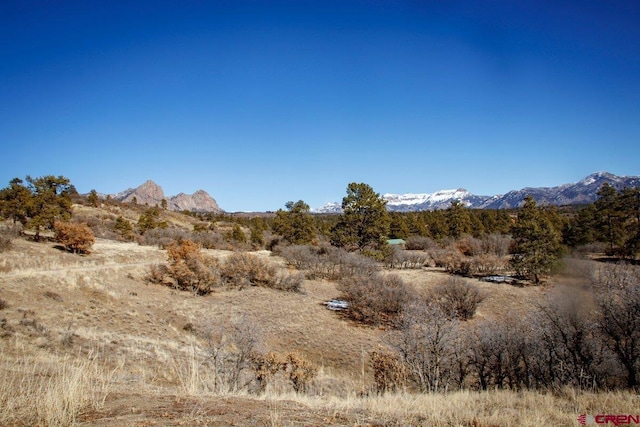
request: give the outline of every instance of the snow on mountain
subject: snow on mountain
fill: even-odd
[[[342,210],[341,203],[334,202],[330,202],[317,209],[312,209],[312,212],[317,213],[342,213]]]
[[[450,206],[451,202],[455,200],[459,201],[467,206],[473,205],[479,197],[475,196],[464,189],[454,189],[452,190],[441,190],[434,193],[415,193],[395,194],[389,193],[382,195],[383,199],[387,201],[387,209],[390,211],[411,211],[430,210],[445,209]],[[331,202],[320,208],[314,210],[314,212],[321,213],[338,213],[342,212],[341,203]],[[480,196],[484,201],[487,197]]]
[[[469,208],[486,209],[496,209],[515,208],[521,206],[526,196],[531,194],[539,205],[558,205],[585,204],[594,202],[597,198],[597,192],[605,183],[610,185],[617,190],[627,187],[633,187],[640,186],[640,176],[617,176],[607,172],[596,172],[575,183],[564,184],[554,187],[528,187],[518,190],[513,190],[503,195],[485,196],[476,196],[463,189],[449,190],[443,190],[432,193],[413,193],[395,194],[389,193],[382,196],[387,202],[387,210],[400,212],[447,209],[454,200],[459,201]],[[338,213],[342,211],[340,204],[333,202],[313,211],[320,213]]]
[[[455,190],[443,190],[433,193],[424,193],[414,194],[410,193],[400,194],[394,194],[388,193],[383,195],[383,197],[387,202],[387,206],[418,205],[431,202],[432,203],[450,200],[461,200],[470,195],[470,193],[463,189],[457,189]]]
[[[403,194],[386,194],[382,196],[387,202],[387,208],[391,211],[437,210],[440,209],[445,209],[450,206],[452,201],[458,201],[469,207],[477,203],[479,196],[483,201],[486,197],[473,195],[464,189],[454,189],[452,190],[441,190],[434,193],[427,193],[413,194],[409,193]]]

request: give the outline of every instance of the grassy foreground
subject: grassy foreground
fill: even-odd
[[[591,393],[568,388],[555,392],[524,391],[520,392],[497,390],[483,392],[461,391],[439,394],[418,394],[398,393],[379,396],[358,396],[354,394],[309,396],[271,390],[259,395],[208,392],[197,385],[200,380],[190,369],[183,370],[175,387],[162,387],[127,380],[127,369],[123,366],[107,367],[107,362],[91,355],[75,357],[56,355],[48,351],[10,344],[2,349],[0,367],[0,424],[20,426],[116,425],[129,426],[227,425],[246,426],[448,426],[578,426],[577,417],[582,414],[636,414],[640,398],[637,394],[624,391]]]
[[[390,394],[379,396],[361,392],[371,390],[371,375],[364,362],[366,351],[380,347],[384,330],[358,326],[325,309],[322,302],[337,296],[334,282],[305,280],[305,293],[289,293],[257,288],[235,291],[221,290],[204,298],[146,282],[149,266],[166,260],[166,253],[156,248],[99,240],[91,256],[80,257],[59,251],[54,245],[17,240],[14,249],[0,256],[0,426],[17,426],[353,426],[577,426],[580,414],[636,414],[640,399],[634,392],[583,392],[568,388],[553,392],[525,391],[459,391],[442,394]],[[259,395],[211,388],[213,372],[203,362],[202,344],[186,327],[217,324],[231,316],[247,315],[260,325],[264,350],[301,352],[320,369],[307,395],[294,394],[289,385],[274,383]],[[513,308],[542,294],[542,288],[499,287],[479,282],[489,295],[480,308],[478,316],[487,317],[507,306]],[[418,286],[429,286],[441,278],[441,273],[422,270],[402,271],[405,278]],[[270,262],[286,270],[281,259],[260,252]],[[211,256],[229,256],[226,251],[210,251]]]

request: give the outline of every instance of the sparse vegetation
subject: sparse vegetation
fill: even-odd
[[[18,224],[11,224],[13,225],[5,224],[0,224],[0,253],[8,251],[12,248],[12,241],[19,236],[22,227]]]
[[[301,275],[282,272],[259,257],[245,253],[235,253],[226,258],[222,263],[204,255],[199,244],[188,240],[183,240],[170,244],[167,248],[169,265],[155,265],[150,268],[148,279],[154,283],[167,284],[182,290],[190,290],[197,294],[203,295],[211,292],[215,288],[221,286],[240,289],[252,286],[256,286],[291,292],[300,292],[303,278]]]
[[[354,276],[369,276],[374,274],[380,270],[380,265],[370,258],[342,249],[329,246],[316,247],[312,246],[294,245],[278,248],[278,253],[286,259],[289,264],[304,272],[309,279],[319,279],[336,280],[343,279]]]
[[[273,215],[260,218],[157,212],[152,219],[168,228],[147,228],[141,236],[132,229],[138,215],[147,213],[143,204],[134,209],[114,202],[75,205],[73,223],[56,223],[56,231],[85,222],[93,230],[109,231],[99,236],[122,240],[137,238],[142,243],[97,241],[91,257],[76,257],[19,237],[21,205],[8,205],[8,194],[21,194],[17,181],[0,202],[3,216],[19,226],[5,232],[13,249],[4,252],[0,261],[2,288],[0,329],[2,382],[0,425],[74,425],[95,421],[152,424],[160,417],[158,406],[177,424],[259,424],[267,419],[284,421],[294,414],[308,424],[457,425],[508,425],[571,424],[581,412],[626,410],[637,402],[634,392],[640,379],[638,266],[606,264],[587,258],[604,249],[611,255],[634,258],[631,239],[635,224],[620,204],[610,222],[624,228],[620,236],[603,226],[593,239],[613,238],[605,243],[579,239],[585,260],[571,259],[561,276],[552,276],[545,263],[535,276],[519,269],[532,283],[545,278],[547,287],[518,287],[478,281],[476,275],[513,274],[510,249],[524,260],[527,232],[543,230],[542,236],[577,236],[577,221],[590,216],[572,211],[570,221],[552,210],[537,207],[531,223],[524,210],[513,211],[514,239],[509,236],[510,213],[470,211],[458,204],[443,212],[392,214],[389,237],[406,237],[407,250],[370,242],[362,248],[328,246],[328,240],[339,216],[314,216],[314,246],[292,245],[280,236],[270,255],[263,251],[249,254],[248,235],[254,248],[271,239]],[[215,402],[233,406],[234,414],[249,413],[245,421],[224,419],[222,415],[192,409]],[[349,302],[345,311],[332,312],[320,303],[338,297]],[[144,275],[167,286],[144,286]],[[228,238],[239,230],[245,239]],[[382,262],[363,255],[370,251]],[[601,201],[601,214],[610,202]]]

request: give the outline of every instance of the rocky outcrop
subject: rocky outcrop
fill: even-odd
[[[175,211],[212,212],[222,212],[216,201],[205,190],[199,190],[191,195],[183,193],[173,196],[165,197],[163,189],[153,181],[149,180],[136,188],[127,190],[111,196],[114,199],[126,203],[131,203],[135,202],[141,205],[158,206],[162,206],[162,199],[166,200],[168,209]]]
[[[201,212],[220,212],[221,210],[216,201],[204,190],[199,190],[191,195],[180,193],[177,195],[170,198],[170,204],[169,208],[172,210],[183,210]]]

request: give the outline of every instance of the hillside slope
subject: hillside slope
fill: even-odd
[[[305,280],[303,293],[289,293],[254,287],[242,290],[219,290],[205,297],[146,282],[149,266],[166,261],[166,253],[158,248],[98,239],[91,255],[81,257],[60,251],[53,243],[35,243],[17,239],[12,250],[0,257],[1,335],[0,368],[8,374],[0,382],[0,387],[11,392],[4,408],[10,408],[11,399],[24,399],[2,418],[25,410],[22,424],[13,418],[11,425],[32,425],[36,408],[46,407],[62,400],[84,402],[64,424],[100,426],[257,425],[336,426],[379,425],[472,425],[474,418],[493,425],[537,425],[535,420],[549,420],[559,425],[574,421],[576,404],[560,399],[549,401],[541,393],[525,392],[519,404],[522,412],[506,414],[481,409],[515,404],[516,395],[506,392],[378,397],[358,394],[370,390],[372,378],[367,361],[368,353],[382,347],[386,330],[356,325],[324,307],[323,302],[339,295],[333,282]],[[294,394],[287,383],[274,383],[267,394],[221,393],[207,388],[213,379],[207,363],[206,345],[197,331],[222,326],[235,319],[248,319],[260,330],[260,351],[297,352],[320,368],[307,396]],[[544,287],[521,288],[476,282],[489,296],[480,306],[477,319],[512,313],[544,294]],[[404,270],[397,273],[418,288],[431,286],[445,276],[439,270]],[[622,408],[630,395],[620,394],[607,400],[608,409]],[[283,260],[265,251],[252,253],[285,270]],[[223,259],[232,254],[228,251],[210,250],[207,255]],[[57,394],[49,398],[38,393],[51,389]],[[48,378],[48,386],[42,388],[36,384]],[[91,395],[93,404],[85,403],[86,397]]]

